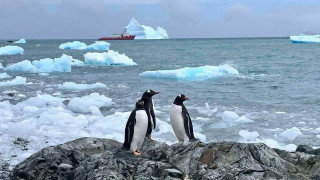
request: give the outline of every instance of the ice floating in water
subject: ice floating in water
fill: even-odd
[[[234,68],[226,64],[222,65],[216,66],[209,66],[209,65],[197,67],[188,67],[179,69],[171,70],[145,71],[147,72],[140,73],[140,76],[144,77],[153,78],[175,79],[178,80],[195,81],[204,80],[212,78],[216,78],[224,76],[237,75],[240,73]]]
[[[19,54],[23,54],[24,50],[23,48],[16,46],[3,46],[5,47],[0,47],[0,55],[12,55]]]
[[[244,115],[240,117],[237,113],[230,111],[224,111],[222,115],[222,120],[217,123],[214,123],[209,126],[212,128],[226,128],[238,125],[238,124],[247,123],[253,123],[254,121],[244,116]]]
[[[2,63],[0,63],[0,70],[3,69],[4,69],[4,66],[3,68]]]
[[[129,34],[134,35],[135,35],[135,39],[168,39],[169,37],[167,32],[165,29],[158,26],[157,29],[158,30],[155,30],[151,27],[150,26],[140,25],[138,21],[134,18],[132,18],[128,25],[125,28],[125,29]]]
[[[77,84],[73,82],[67,82],[63,83],[64,84],[58,86],[59,89],[74,90],[82,90],[93,89],[102,88],[106,88],[106,85],[99,82],[98,83],[90,84]]]
[[[300,128],[294,127],[290,129],[288,129],[280,133],[279,136],[287,138],[289,140],[293,140],[298,136],[302,135],[301,131],[298,129]]]
[[[91,111],[90,107],[93,106],[100,108],[101,107],[107,107],[112,105],[112,99],[103,95],[101,95],[98,93],[92,93],[92,94],[79,98],[81,97],[76,97],[71,99],[68,105],[68,108],[74,112],[90,113]]]
[[[246,139],[247,140],[252,141],[256,140],[256,139],[259,135],[260,134],[256,131],[250,132],[247,130],[240,130],[239,133],[239,135]]]
[[[24,77],[18,76],[17,75],[14,79],[6,81],[0,81],[0,87],[3,86],[12,86],[26,84],[26,78]]]
[[[88,46],[84,43],[79,41],[74,41],[72,42],[62,43],[59,47],[59,49],[66,49],[66,50],[70,49],[75,50],[87,50],[100,51],[104,51],[109,50],[110,43],[103,41],[97,41],[94,43]]]
[[[120,65],[127,66],[136,65],[136,63],[130,58],[124,54],[120,54],[116,51],[110,50],[108,52],[98,53],[91,53],[91,52],[84,54],[85,62],[86,64],[95,65],[107,65],[105,66],[114,65]]]
[[[71,72],[71,61],[75,60],[70,56],[63,54],[60,58],[56,58],[52,59],[49,58],[37,60],[32,61],[26,60],[10,65],[5,68],[5,71],[24,72],[35,73],[43,72],[47,73],[56,72]]]
[[[6,73],[0,73],[0,79],[4,79],[12,77]]]
[[[298,36],[290,36],[290,39],[292,43],[320,43],[320,35],[309,35],[301,34]]]
[[[201,107],[197,108],[198,113],[203,114],[208,116],[212,116],[213,114],[217,112],[217,108],[211,109],[208,103],[206,101],[205,106],[205,108]]]
[[[26,43],[26,40],[25,39],[20,39],[20,40],[13,42],[18,44],[22,44]]]

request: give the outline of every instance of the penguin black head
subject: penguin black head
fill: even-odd
[[[136,102],[136,109],[144,109],[144,102],[141,98],[140,100]]]
[[[154,95],[158,94],[161,92],[156,92],[152,90],[148,90],[143,93],[142,98],[150,98]]]
[[[184,94],[181,94],[177,96],[174,101],[174,104],[178,105],[182,105],[185,100],[189,100],[188,99]]]

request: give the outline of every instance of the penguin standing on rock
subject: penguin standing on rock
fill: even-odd
[[[184,101],[189,99],[183,94],[179,94],[175,99],[171,108],[170,113],[170,121],[173,128],[175,134],[179,141],[192,141],[197,140],[194,136],[193,132],[193,128],[190,115],[189,114],[186,108],[183,103]]]
[[[154,140],[151,137],[152,128],[153,129],[155,129],[156,125],[156,120],[154,111],[154,107],[152,99],[152,95],[153,96],[160,93],[152,90],[147,90],[147,92],[146,90],[142,96],[141,100],[145,101],[144,102],[144,108],[148,116],[148,126],[146,134],[146,138],[147,136],[150,140]]]
[[[123,144],[123,148],[125,149],[129,149],[136,155],[141,155],[140,148],[142,145],[147,131],[148,125],[148,116],[144,108],[144,102],[143,100],[139,100],[136,104],[136,108],[131,113],[127,122],[125,130],[125,141]]]

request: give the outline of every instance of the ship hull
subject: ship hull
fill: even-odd
[[[119,37],[102,37],[98,39],[100,40],[134,40],[135,36],[133,35],[129,35],[131,36]]]

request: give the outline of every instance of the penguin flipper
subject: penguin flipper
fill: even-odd
[[[195,138],[193,132],[193,127],[192,123],[191,118],[185,106],[183,104],[182,106],[182,114],[184,121],[184,127],[187,135],[189,139],[190,141],[190,139],[194,139]]]
[[[146,135],[146,137],[150,136],[152,131],[151,116],[150,112],[147,110],[146,109],[146,113],[148,117],[148,125]]]
[[[130,149],[131,142],[133,137],[134,130],[134,126],[136,122],[135,115],[136,117],[136,110],[132,111],[127,122],[125,129],[125,140],[123,144],[123,149]]]
[[[156,121],[155,114],[153,109],[151,109],[150,114],[152,118],[154,127],[151,128],[155,129],[156,125]]]

